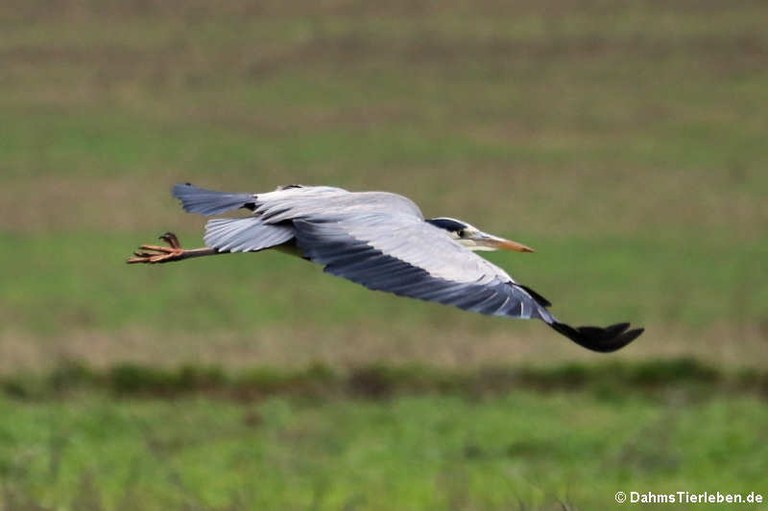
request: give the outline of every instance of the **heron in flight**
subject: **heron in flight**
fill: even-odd
[[[584,326],[574,327],[559,321],[549,310],[550,302],[530,288],[518,283],[502,269],[474,253],[474,251],[506,249],[521,252],[534,252],[525,245],[486,233],[463,221],[446,217],[426,219],[416,204],[404,196],[385,192],[351,192],[337,187],[288,185],[271,192],[254,194],[211,191],[187,183],[174,186],[173,193],[187,212],[213,216],[242,209],[251,211],[246,217],[208,219],[204,238],[205,248],[183,249],[174,233],[167,233],[160,237],[168,245],[142,245],[127,262],[156,264],[227,253],[254,252],[272,248],[287,249],[308,260],[323,265],[326,272],[352,281],[371,289],[448,305],[487,315],[541,320],[555,330],[583,347],[596,352],[611,352],[626,346],[643,332],[643,328],[629,329],[629,323],[620,323],[605,327]]]

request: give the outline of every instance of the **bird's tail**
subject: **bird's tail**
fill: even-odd
[[[251,194],[222,192],[204,189],[194,186],[189,183],[177,184],[172,188],[172,193],[176,198],[180,200],[185,211],[192,213],[197,213],[208,216],[215,215],[242,208],[246,208],[253,209],[255,205],[255,196]]]

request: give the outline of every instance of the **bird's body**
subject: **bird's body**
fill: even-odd
[[[183,183],[174,187],[173,192],[188,212],[212,216],[243,208],[253,213],[244,217],[210,219],[206,225],[205,248],[188,250],[181,248],[173,234],[163,236],[171,247],[145,246],[128,263],[161,263],[196,257],[235,252],[256,252],[271,248],[289,249],[308,260],[323,265],[326,272],[351,280],[368,288],[440,303],[483,314],[528,319],[539,319],[575,342],[591,350],[605,352],[614,351],[626,345],[642,333],[642,329],[628,330],[629,324],[622,323],[608,327],[572,327],[558,321],[548,310],[549,302],[531,289],[517,283],[502,269],[476,254],[472,250],[492,250],[503,248],[524,252],[533,251],[524,245],[485,233],[464,222],[450,218],[426,219],[417,205],[408,198],[388,192],[352,192],[336,187],[288,185],[271,192],[255,194],[215,192]]]

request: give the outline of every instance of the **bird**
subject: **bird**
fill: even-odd
[[[209,190],[186,183],[174,185],[172,193],[186,212],[212,217],[206,223],[203,248],[184,249],[174,233],[168,232],[159,237],[166,245],[143,244],[126,262],[130,264],[160,264],[213,255],[279,249],[323,266],[325,272],[362,285],[369,289],[442,304],[485,315],[540,320],[560,334],[586,349],[606,354],[621,349],[640,336],[644,330],[623,322],[604,327],[588,326],[575,327],[560,321],[550,312],[551,302],[531,288],[517,282],[504,270],[475,252],[503,249],[520,252],[535,252],[526,245],[484,232],[465,221],[449,217],[425,218],[418,206],[407,197],[395,193],[376,191],[355,192],[332,186],[283,185],[270,192],[252,194]],[[220,216],[245,209],[245,215]]]

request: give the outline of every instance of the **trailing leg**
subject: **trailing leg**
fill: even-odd
[[[168,246],[154,245],[145,244],[140,246],[140,249],[134,252],[134,256],[125,261],[129,264],[158,264],[183,260],[190,258],[214,255],[222,253],[213,248],[207,247],[192,249],[183,249],[177,237],[174,233],[168,232],[158,238],[167,243]]]

